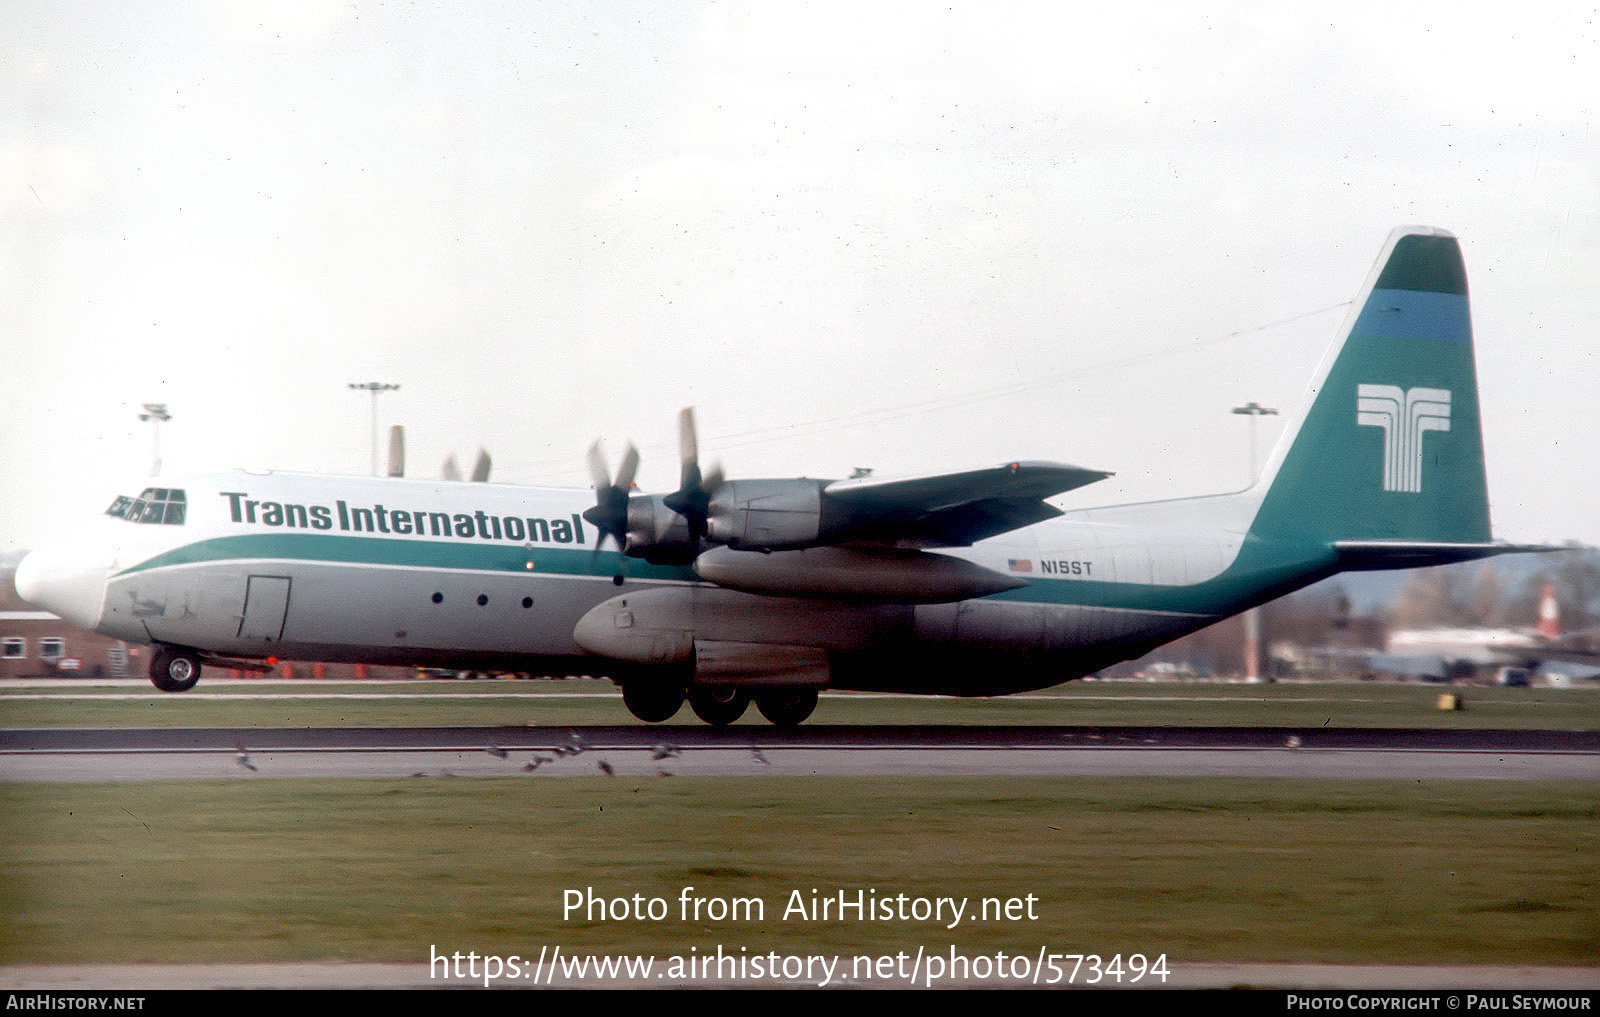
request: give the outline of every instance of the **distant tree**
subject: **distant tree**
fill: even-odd
[[[1398,599],[1389,606],[1388,613],[1393,628],[1408,628],[1465,625],[1467,611],[1457,596],[1459,565],[1413,570],[1409,572]]]
[[[1399,628],[1467,627],[1505,624],[1514,613],[1496,565],[1490,561],[1464,563],[1414,570],[1409,573],[1398,600],[1389,606],[1388,613],[1392,626]]]
[[[1491,561],[1484,561],[1477,564],[1473,577],[1468,614],[1468,625],[1501,625],[1506,623],[1507,616],[1504,590],[1497,570]]]
[[[1272,641],[1284,640],[1305,647],[1331,646],[1337,643],[1337,633],[1348,626],[1351,611],[1349,598],[1340,584],[1322,583],[1271,602],[1261,609],[1263,638]]]

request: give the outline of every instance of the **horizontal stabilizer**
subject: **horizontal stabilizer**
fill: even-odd
[[[1566,545],[1539,545],[1498,542],[1425,542],[1348,540],[1334,542],[1341,569],[1355,571],[1423,567],[1483,559],[1509,553],[1545,553],[1569,549]]]

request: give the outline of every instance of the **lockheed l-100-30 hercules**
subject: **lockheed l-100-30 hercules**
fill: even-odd
[[[28,555],[16,572],[21,595],[79,625],[153,647],[151,680],[169,692],[193,687],[205,663],[283,658],[611,676],[630,711],[645,721],[666,721],[687,701],[705,722],[722,725],[740,717],[752,699],[771,722],[795,725],[811,714],[821,689],[862,689],[986,696],[1045,687],[1092,672],[1338,572],[1442,564],[1522,549],[1491,540],[1466,279],[1456,237],[1439,229],[1405,228],[1394,232],[1260,479],[1241,493],[1066,511],[1047,500],[1109,476],[1103,471],[1040,461],[901,479],[734,479],[700,469],[692,416],[680,419],[681,483],[671,494],[634,491],[638,454],[630,448],[614,477],[592,449],[593,491],[250,472],[159,478],[138,495],[118,499],[92,529]]]

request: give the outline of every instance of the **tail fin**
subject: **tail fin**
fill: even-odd
[[[1491,538],[1466,278],[1457,238],[1444,230],[1407,226],[1392,233],[1346,321],[1343,337],[1330,351],[1312,388],[1312,401],[1297,430],[1284,436],[1261,483],[1267,485],[1251,531],[1264,536],[1332,542],[1373,555],[1374,549],[1450,545],[1481,545]]]

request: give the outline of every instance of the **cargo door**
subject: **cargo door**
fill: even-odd
[[[248,578],[245,606],[238,633],[239,637],[274,642],[281,638],[285,623],[290,587],[289,577],[251,576]]]

